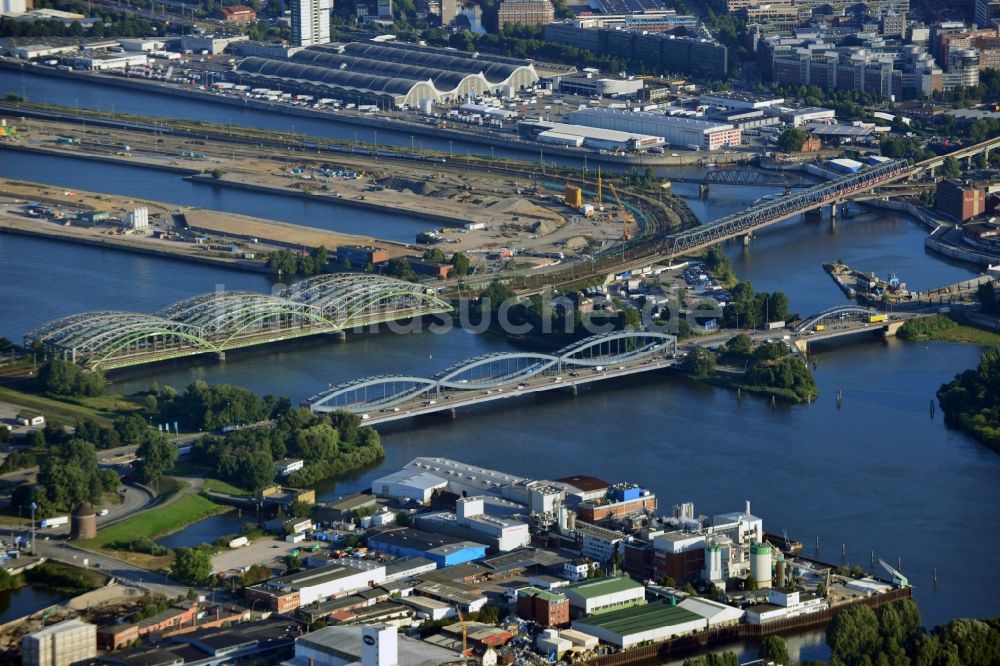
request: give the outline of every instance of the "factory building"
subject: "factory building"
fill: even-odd
[[[730,110],[764,109],[783,103],[784,98],[739,91],[722,91],[703,94],[698,98],[701,105],[715,106]]]
[[[543,590],[536,587],[527,587],[517,591],[517,614],[520,618],[535,622],[542,628],[554,626],[567,626],[570,621],[570,605],[566,596],[560,592]]]
[[[610,612],[645,603],[645,587],[628,577],[617,577],[585,581],[569,585],[560,589],[566,596],[569,601],[571,614],[575,617],[581,617]]]
[[[72,61],[74,69],[94,71],[125,70],[131,67],[143,66],[147,64],[148,56],[144,53],[124,53],[118,54],[96,53],[90,55],[75,57]]]
[[[374,496],[392,499],[400,499],[407,498],[423,504],[429,502],[435,490],[444,489],[449,485],[445,480],[435,474],[409,469],[403,469],[372,481],[371,489]]]
[[[483,558],[487,552],[485,544],[453,538],[411,528],[393,528],[378,533],[368,538],[368,546],[373,550],[400,557],[422,557],[435,563],[440,568],[461,564]]]
[[[617,484],[609,489],[604,497],[587,500],[579,504],[577,509],[578,518],[586,522],[597,523],[608,520],[621,518],[649,511],[655,512],[657,505],[655,495],[647,490],[631,484]]]
[[[279,577],[245,589],[246,602],[250,604],[259,601],[272,611],[283,613],[326,599],[369,587],[384,581],[386,574],[386,565],[367,560],[347,559],[340,559],[324,566]]]
[[[506,552],[529,545],[530,541],[529,527],[527,523],[486,515],[484,511],[484,499],[480,497],[458,499],[455,512],[439,512],[418,516],[418,524],[420,528],[431,532],[480,541],[501,552]]]
[[[695,534],[687,532],[674,531],[657,535],[652,539],[653,551],[653,562],[654,576],[658,579],[662,577],[670,577],[680,583],[688,582],[700,578],[704,567],[705,549],[705,536],[701,534]]]
[[[724,147],[741,145],[741,131],[731,125],[682,117],[674,117],[648,112],[628,112],[611,109],[585,109],[567,114],[566,120],[571,123],[616,131],[641,133],[660,137],[670,145],[686,147],[692,146],[704,150],[717,150]]]
[[[604,150],[610,152],[625,151],[636,152],[663,145],[664,141],[662,137],[634,132],[576,124],[570,124],[533,120],[518,123],[518,130],[520,138],[556,145],[579,147],[583,146],[596,150]]]
[[[573,629],[595,636],[602,641],[623,649],[627,649],[645,643],[655,643],[701,631],[706,627],[707,620],[698,614],[677,606],[672,606],[665,602],[657,602],[575,620],[572,624]]]
[[[748,624],[760,625],[778,620],[782,620],[825,610],[828,606],[826,599],[817,595],[802,593],[796,590],[769,589],[767,603],[759,604],[751,606],[746,609],[746,620]]]

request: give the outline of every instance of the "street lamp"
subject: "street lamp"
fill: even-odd
[[[31,510],[31,533],[30,550],[33,555],[35,552],[35,532],[36,528],[35,519],[35,512],[37,508],[37,504],[33,501],[30,506]]]

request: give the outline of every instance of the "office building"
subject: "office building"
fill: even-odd
[[[77,619],[71,619],[44,628],[22,638],[22,665],[27,666],[71,666],[77,663],[95,659],[97,655],[97,626]]]
[[[330,43],[330,15],[333,8],[333,0],[291,0],[292,45],[297,46],[309,46]]]
[[[498,24],[500,29],[510,25],[519,25],[530,26],[545,25],[551,23],[555,20],[553,4],[548,0],[503,0],[498,7]]]

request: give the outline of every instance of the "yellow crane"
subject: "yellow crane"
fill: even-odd
[[[628,212],[621,199],[613,183],[609,182],[609,187],[618,205],[623,221],[622,238],[626,241],[631,240],[633,234],[629,225],[635,221],[633,216]]]

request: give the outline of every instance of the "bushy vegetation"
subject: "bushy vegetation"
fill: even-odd
[[[261,397],[246,389],[224,384],[211,384],[198,380],[189,385],[184,391],[172,398],[165,395],[160,398],[159,405],[161,416],[168,421],[177,421],[185,428],[193,430],[215,430],[229,425],[253,423],[270,418],[287,410],[290,405],[288,398],[279,398],[270,395]]]
[[[754,292],[751,283],[747,281],[740,281],[730,291],[732,299],[725,307],[723,311],[723,325],[728,328],[757,328],[771,322],[786,321],[789,317],[787,296],[782,292]]]
[[[64,594],[80,594],[101,587],[108,578],[99,572],[53,561],[48,561],[27,571],[25,577],[30,585],[52,589]]]
[[[742,363],[747,369],[740,387],[759,392],[769,393],[798,402],[814,401],[819,394],[814,379],[805,363],[798,357],[791,355],[789,347],[782,342],[763,343],[754,350],[750,336],[740,334],[730,339],[725,345],[726,361],[738,365]]]
[[[279,417],[275,428],[248,429],[222,437],[205,437],[197,443],[192,451],[192,460],[208,469],[210,475],[241,488],[256,490],[274,482],[274,461],[286,457],[299,457],[305,460],[305,468],[290,476],[289,483],[299,486],[308,486],[322,479],[340,475],[375,462],[384,455],[378,433],[370,428],[360,428],[360,417],[343,412],[319,415],[302,408],[293,408]]]
[[[807,133],[801,128],[789,128],[780,134],[777,141],[777,146],[782,152],[791,153],[801,151],[808,137]]]
[[[167,555],[170,551],[169,549],[156,543],[150,536],[137,536],[130,540],[111,543],[107,546],[112,549],[130,552],[141,553],[157,556]]]
[[[932,315],[934,316],[909,319],[899,330],[897,335],[903,339],[913,341],[939,340],[944,341],[986,345],[993,345],[1000,344],[1000,334],[990,331],[963,325],[944,315]]]
[[[112,470],[101,470],[98,466],[95,446],[89,442],[76,438],[49,446],[48,451],[39,466],[38,486],[19,486],[12,495],[12,503],[29,512],[32,501],[38,505],[37,514],[44,517],[60,512],[71,511],[84,502],[97,503],[105,493],[114,492],[120,485],[119,476]]]
[[[983,355],[977,368],[964,371],[956,376],[953,381],[943,385],[938,391],[937,396],[948,423],[961,428],[994,450],[1000,451],[1000,349],[994,348]]]
[[[36,381],[38,388],[42,391],[49,394],[68,397],[87,396],[98,396],[104,393],[105,378],[102,374],[94,372],[86,372],[77,364],[59,359],[49,359],[39,369]]]
[[[277,250],[267,254],[266,265],[279,273],[283,278],[308,277],[325,272],[329,261],[328,252],[324,246],[320,246],[311,251],[308,255],[298,254],[286,249]]]
[[[212,559],[213,549],[207,545],[203,545],[196,548],[178,548],[174,551],[175,557],[171,569],[171,576],[180,582],[192,585],[202,585],[208,582],[212,572]]]

